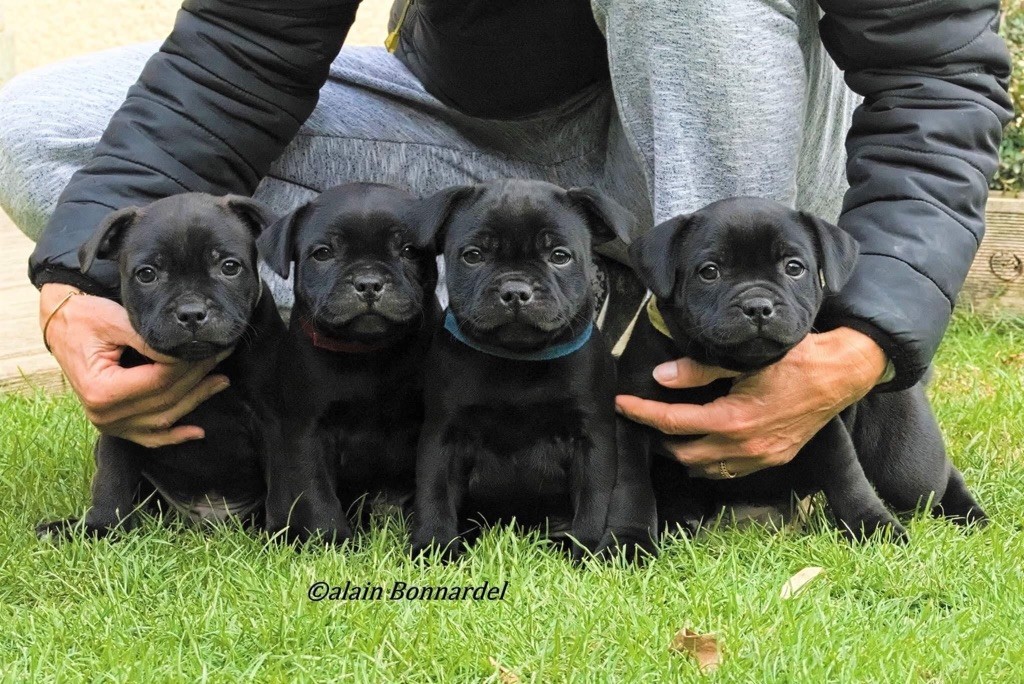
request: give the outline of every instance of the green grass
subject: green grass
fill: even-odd
[[[1024,325],[959,317],[942,347],[932,394],[954,458],[994,520],[988,528],[967,536],[945,522],[920,517],[909,524],[913,542],[904,549],[882,544],[851,547],[818,522],[811,533],[770,533],[765,530],[723,531],[666,546],[660,559],[640,569],[599,565],[575,569],[536,539],[495,528],[453,566],[423,568],[405,559],[405,532],[393,523],[379,524],[359,540],[355,552],[295,552],[263,544],[234,528],[209,533],[147,525],[118,543],[75,541],[59,547],[37,542],[30,530],[41,519],[82,511],[86,505],[93,433],[71,397],[0,398],[0,679],[146,681],[207,680],[500,681],[490,657],[517,673],[521,681],[696,681],[704,678],[691,661],[667,650],[674,633],[683,626],[720,635],[725,661],[713,680],[728,682],[1024,682],[1024,373]],[[505,601],[455,604],[404,602],[310,602],[305,593],[314,580],[388,585],[394,580],[424,583],[511,582]],[[792,573],[807,565],[822,565],[827,573],[790,602],[778,599],[780,586]]]

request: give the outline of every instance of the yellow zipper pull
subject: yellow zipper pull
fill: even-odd
[[[406,0],[405,4],[397,21],[394,29],[389,33],[384,42],[384,45],[389,53],[394,53],[399,43],[401,29],[405,20],[413,0]]]

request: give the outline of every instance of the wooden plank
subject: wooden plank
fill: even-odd
[[[986,236],[972,265],[961,299],[981,312],[998,315],[1024,315],[1024,199],[994,193],[986,208]]]
[[[0,393],[46,391],[57,392],[69,389],[56,361],[46,352],[42,344],[38,320],[38,295],[35,289],[27,280],[27,260],[34,244],[20,233],[4,214],[0,211],[0,304],[5,316],[0,336]]]
[[[62,393],[70,390],[70,386],[62,372],[49,355],[38,357],[20,358],[13,371],[7,367],[4,373],[0,374],[0,394],[30,394],[40,391],[51,393]]]

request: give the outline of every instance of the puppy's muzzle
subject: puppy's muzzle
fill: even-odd
[[[209,319],[209,309],[205,304],[195,301],[189,301],[177,304],[174,311],[174,315],[177,322],[188,331],[195,333],[206,324]]]
[[[384,274],[374,271],[358,273],[353,277],[352,286],[355,291],[358,298],[363,301],[369,303],[373,302],[381,298],[389,284],[388,280]]]
[[[775,307],[773,303],[770,299],[763,297],[749,297],[740,302],[739,306],[744,315],[748,319],[760,329],[770,319],[775,315]]]
[[[534,297],[534,288],[528,282],[521,280],[507,280],[500,285],[498,289],[498,296],[501,302],[504,306],[514,310],[526,305],[533,301]]]

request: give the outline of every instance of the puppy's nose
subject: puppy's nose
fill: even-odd
[[[532,287],[527,282],[516,280],[507,281],[500,286],[499,293],[501,300],[506,306],[516,306],[526,304],[532,300],[534,292]]]
[[[376,273],[363,273],[353,277],[353,286],[361,299],[373,301],[379,297],[385,286],[385,281],[383,275]]]
[[[774,315],[774,308],[773,304],[769,299],[761,297],[756,297],[742,301],[741,308],[746,317],[759,324],[763,323]]]
[[[201,327],[206,321],[208,314],[208,308],[202,303],[191,302],[178,305],[175,311],[176,318],[181,325],[190,330],[195,330]]]

